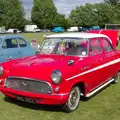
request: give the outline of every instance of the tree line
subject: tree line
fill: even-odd
[[[6,28],[17,28],[22,30],[26,24],[35,24],[40,28],[46,28],[51,29],[56,26],[61,26],[65,28],[65,29],[71,26],[91,26],[96,25],[103,26],[106,24],[120,24],[120,0],[103,0],[105,1],[101,3],[91,4],[86,3],[85,5],[79,6],[72,10],[68,18],[66,18],[64,14],[62,14],[58,13],[57,9],[54,4],[53,1],[54,0],[34,0],[33,3],[33,7],[31,11],[31,21],[25,19],[25,11],[22,4],[21,0],[0,0],[0,26],[6,26]]]

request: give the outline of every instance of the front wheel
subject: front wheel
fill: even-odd
[[[71,91],[67,102],[62,106],[64,111],[68,113],[73,111],[77,109],[76,108],[79,106],[80,98],[80,92],[81,94],[80,89],[78,86],[74,86],[76,87],[73,87]]]

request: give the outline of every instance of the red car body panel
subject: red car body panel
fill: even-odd
[[[120,51],[114,49],[109,52],[105,52],[103,48],[104,46],[102,42],[100,42],[101,48],[102,48],[101,53],[93,56],[90,56],[90,52],[89,51],[88,56],[84,57],[76,56],[54,55],[42,55],[40,54],[30,57],[23,58],[3,63],[2,65],[4,69],[4,72],[0,79],[2,80],[0,87],[1,92],[7,96],[14,98],[18,96],[20,96],[32,99],[36,101],[36,103],[41,104],[65,104],[69,97],[69,94],[73,86],[77,84],[81,84],[84,89],[84,91],[82,91],[84,95],[84,96],[97,88],[108,81],[117,74],[117,73],[120,69]],[[52,93],[48,94],[40,94],[32,92],[27,92],[4,87],[4,80],[9,76],[24,79],[31,79],[35,80],[49,83],[49,84],[52,89]],[[51,75],[54,70],[56,70],[57,68],[60,72],[61,70],[62,77],[62,81],[58,84],[53,83],[51,79]],[[69,60],[74,60],[74,64],[70,65],[68,65]]]
[[[31,93],[27,92],[23,92],[14,90],[15,91],[5,88],[7,89],[1,88],[2,93],[6,95],[7,96],[12,97],[10,98],[15,98],[15,100],[17,96],[27,97],[28,98],[36,101],[37,104],[48,104],[52,105],[55,104],[53,105],[63,104],[68,100],[69,94],[65,94],[61,95],[63,94],[59,94],[55,95],[57,94],[51,95],[46,95]]]

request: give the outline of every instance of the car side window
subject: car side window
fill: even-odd
[[[102,38],[102,45],[105,52],[109,52],[113,50],[112,46],[107,38]]]
[[[94,39],[90,39],[90,49],[89,47],[90,51],[89,49],[90,53],[90,56],[94,56],[102,53],[102,48],[101,47],[100,40],[97,38],[92,38]]]
[[[27,45],[26,41],[24,39],[20,38],[19,37],[18,42],[20,47],[26,47]]]
[[[17,40],[13,38],[14,39],[5,39],[3,42],[2,47],[3,49],[12,48],[17,48],[18,46]]]
[[[81,56],[87,56],[88,54],[88,40],[82,39],[79,40],[78,38],[77,40],[69,41],[61,44],[58,48],[60,51],[60,48],[64,49],[63,48],[64,45],[65,52],[66,54],[72,56],[72,55]]]
[[[7,48],[6,40],[4,40],[2,44],[2,48],[5,49]]]

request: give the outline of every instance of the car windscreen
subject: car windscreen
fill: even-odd
[[[40,50],[40,54],[62,54],[72,56],[76,56],[74,55],[81,56],[87,56],[88,52],[88,39],[82,38],[48,38],[50,39],[46,38],[43,43]]]

